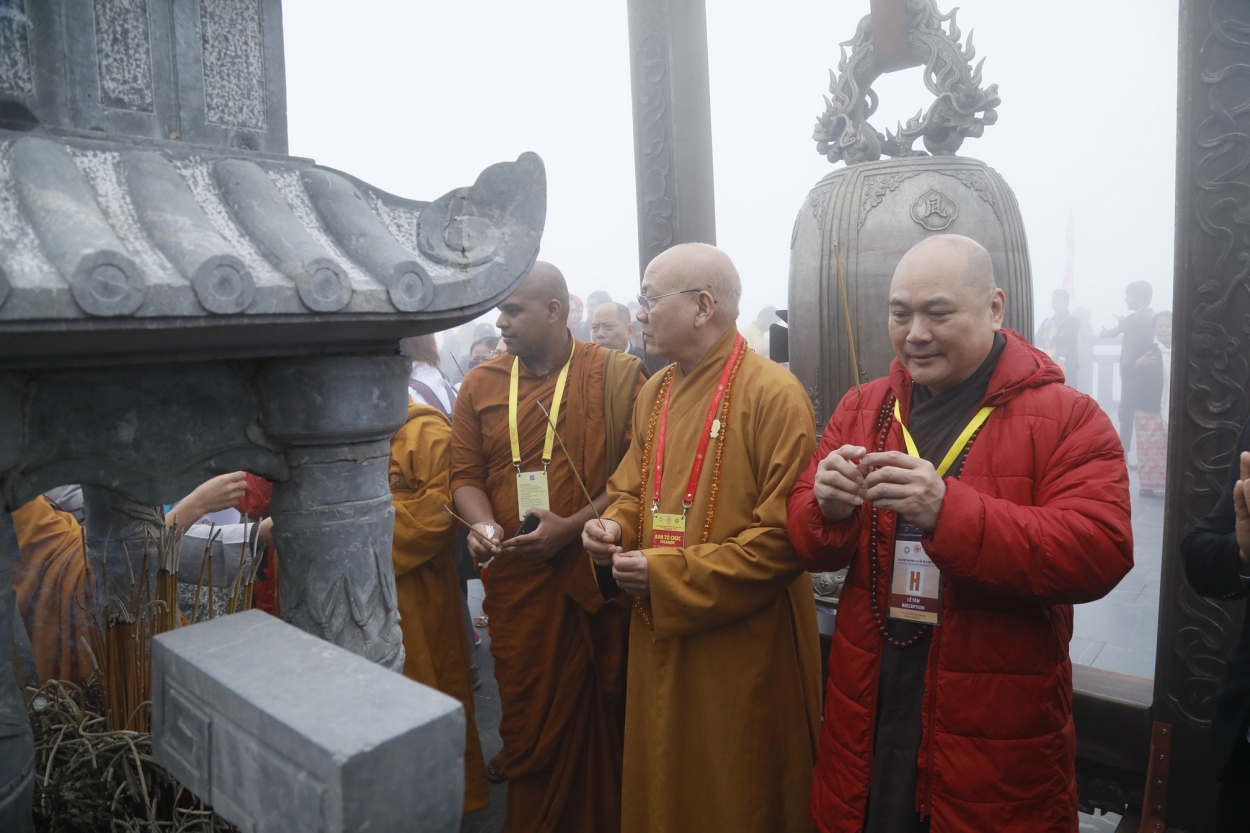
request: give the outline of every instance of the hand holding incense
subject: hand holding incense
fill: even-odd
[[[474,526],[451,510],[448,506],[444,505],[444,511],[467,528],[471,532],[491,547],[493,551],[498,551],[498,545],[493,538],[496,531],[492,524],[485,524],[484,528],[489,535],[485,535]]]

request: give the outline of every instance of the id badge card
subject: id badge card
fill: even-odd
[[[895,535],[893,566],[893,576],[889,601],[889,618],[939,626],[941,617],[942,578],[940,570],[925,553],[922,544],[922,530],[899,519]]]
[[[653,513],[652,518],[652,547],[684,547],[685,514],[675,514]]]
[[[535,472],[517,472],[518,517],[524,517],[527,512],[533,509],[550,510],[547,473],[543,471]]]

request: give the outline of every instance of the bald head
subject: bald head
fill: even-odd
[[[560,270],[549,263],[538,261],[509,297],[498,306],[500,314],[496,322],[508,351],[518,356],[532,368],[543,366],[549,357],[566,350],[569,337],[567,325],[569,302],[569,295],[566,282]]]
[[[677,362],[688,372],[701,361],[711,347],[729,330],[735,328],[741,291],[740,277],[731,260],[723,251],[706,244],[693,243],[674,246],[653,259],[645,271],[641,293],[648,298],[655,298],[649,311],[639,313],[638,320],[643,324],[644,344],[648,353]]]
[[[740,277],[730,258],[720,249],[704,243],[688,243],[673,246],[653,259],[646,269],[644,284],[650,279],[656,288],[654,294],[689,289],[707,290],[716,301],[716,317],[730,324],[736,321],[741,293]]]
[[[557,301],[566,313],[569,307],[569,294],[565,278],[558,268],[547,262],[537,261],[519,285],[511,297],[532,301],[542,304],[552,301]]]
[[[969,378],[987,357],[1003,321],[1005,294],[995,286],[991,256],[979,243],[959,235],[935,235],[922,241],[907,252],[897,266],[890,286],[890,335],[896,354],[916,382],[936,393],[951,388]]]
[[[934,276],[940,276],[952,285],[962,283],[975,292],[988,296],[996,288],[991,257],[986,249],[976,241],[961,235],[947,234],[928,237],[911,248],[900,261],[895,273],[895,280],[902,273],[922,272]]]

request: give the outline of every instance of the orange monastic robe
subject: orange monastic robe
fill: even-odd
[[[95,647],[96,630],[93,622],[92,575],[84,554],[82,528],[73,515],[57,509],[41,495],[13,512],[21,558],[15,566],[14,584],[19,612],[30,637],[37,667],[42,680],[63,680],[79,683],[91,675],[94,668],[88,649],[83,646],[82,638]]]
[[[807,810],[820,721],[820,655],[812,586],[789,542],[786,530],[786,497],[816,447],[813,409],[800,384],[786,369],[750,351],[744,357],[731,391],[716,505],[708,543],[701,544],[715,464],[716,440],[710,440],[707,458],[686,523],[685,547],[650,547],[654,460],[649,461],[644,529],[638,532],[640,478],[647,435],[664,372],[652,378],[639,396],[634,409],[635,442],[610,481],[611,506],[604,516],[620,524],[626,551],[642,547],[648,562],[650,628],[637,610],[633,613],[629,654],[622,832],[685,833],[692,831],[795,833],[813,829]],[[667,446],[660,505],[661,513],[679,513],[713,392],[738,334],[731,328],[690,375],[675,367],[669,408]]]
[[[502,709],[503,772],[509,779],[506,833],[614,833],[619,825],[625,653],[628,613],[622,602],[607,603],[598,589],[592,564],[578,540],[543,564],[501,554],[492,562],[485,603]],[[451,489],[474,486],[487,493],[502,536],[510,537],[520,524],[508,426],[508,389],[513,356],[507,354],[478,366],[465,376],[454,413]],[[640,362],[614,351],[573,339],[573,359],[557,428],[592,496],[604,490],[608,475],[604,463],[609,426],[605,425],[605,369],[608,361]],[[525,472],[539,470],[548,423],[536,401],[549,409],[562,361],[547,376],[537,376],[521,366],[518,402],[519,440]],[[566,518],[588,502],[558,441],[548,471],[551,511]],[[635,371],[627,396],[641,388],[642,376]],[[621,422],[631,413],[628,405],[621,410]]]
[[[405,654],[403,675],[457,699],[465,706],[466,725],[464,813],[484,808],[489,803],[482,750],[475,721],[469,642],[461,606],[461,595],[453,558],[455,535],[454,521],[442,508],[451,504],[449,481],[451,429],[445,416],[430,406],[409,402],[408,422],[392,436],[388,472],[395,513],[393,556],[400,623]]]

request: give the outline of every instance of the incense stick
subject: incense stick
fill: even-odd
[[[861,384],[856,349],[856,345],[853,333],[845,280],[843,274],[838,245],[835,241],[833,248],[837,274],[844,310],[848,336],[848,340],[857,392],[862,398]]]
[[[453,353],[449,354],[461,375],[462,379],[467,375],[461,366]]]
[[[465,526],[469,531],[476,535],[488,544],[493,550],[499,546],[490,538],[489,538],[476,529],[476,527],[458,515],[444,504],[443,508],[445,512]]]
[[[535,402],[545,415],[554,435],[558,441],[580,486],[588,501],[602,530],[606,533],[607,531],[599,512],[576,466],[573,462],[572,457],[562,439],[549,412],[539,400]]]
[[[243,570],[248,546],[248,542],[245,524],[245,532],[241,544],[238,569],[236,576],[231,589],[231,594],[227,606],[227,614],[233,614],[240,611],[239,605],[243,576]]]

